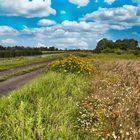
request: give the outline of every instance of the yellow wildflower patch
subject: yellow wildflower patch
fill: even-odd
[[[53,70],[61,72],[70,73],[85,74],[92,74],[90,73],[94,72],[94,70],[92,66],[91,66],[89,61],[86,59],[84,59],[79,57],[73,56],[69,56],[71,57],[65,58],[66,59],[56,61],[52,63],[51,68]]]

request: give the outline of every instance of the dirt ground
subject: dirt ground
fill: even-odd
[[[39,62],[26,65],[20,66],[10,69],[2,71],[0,71],[0,76],[3,76],[7,74],[14,73],[17,71],[30,68],[31,67],[33,67],[42,65],[49,64],[47,63],[52,61],[50,60],[43,62]]]
[[[29,73],[27,73],[23,75],[16,76],[6,80],[7,81],[0,82],[0,96],[2,96],[6,95],[10,92],[16,89],[17,89],[31,81],[39,76],[43,73],[45,69],[44,68],[40,68],[40,69],[33,71]],[[25,66],[18,67],[8,70],[0,72],[0,75],[3,75],[15,72],[19,70],[21,70],[29,67],[34,66],[45,64],[47,65],[50,61],[45,61],[47,62],[42,62],[34,64],[32,64]]]

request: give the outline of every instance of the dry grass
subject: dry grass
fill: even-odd
[[[86,98],[82,101],[78,103],[77,119],[78,125],[78,129],[83,130],[85,135],[86,139],[95,140],[102,139],[109,140],[107,139],[128,140],[140,140],[140,61],[132,61],[124,61],[106,62],[102,61],[96,62],[97,71],[93,78],[91,86],[91,94]]]

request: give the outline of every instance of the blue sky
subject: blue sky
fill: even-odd
[[[114,40],[118,39],[131,38],[137,39],[140,43],[140,0],[60,0],[10,0],[0,0],[0,44],[7,46],[20,45],[37,47],[44,46],[55,46],[62,49],[68,48],[71,49],[92,49],[96,47],[96,43],[102,38],[106,38]]]

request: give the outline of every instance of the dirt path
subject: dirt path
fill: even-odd
[[[44,62],[38,62],[26,65],[20,66],[10,69],[2,71],[0,71],[0,76],[3,76],[7,74],[16,73],[14,72],[18,71],[32,67],[35,67],[36,66],[48,64],[48,62],[51,62],[53,60],[48,60]]]
[[[36,78],[40,75],[42,74],[45,69],[44,67],[42,68],[41,68],[37,70],[35,70],[31,72],[27,73],[23,75],[16,76],[6,80],[7,81],[0,82],[0,96],[6,95],[10,92],[22,86],[32,80]],[[24,66],[20,67],[16,67],[16,68],[0,72],[0,76],[3,75],[15,72],[21,70],[31,67],[41,65],[46,65],[52,61],[53,60],[49,60],[45,62],[41,62],[37,63]]]
[[[24,85],[25,84],[26,84],[32,80],[36,78],[43,73],[44,69],[44,68],[37,70],[26,74],[14,77],[2,82],[0,82],[0,96],[3,96],[16,89]]]

